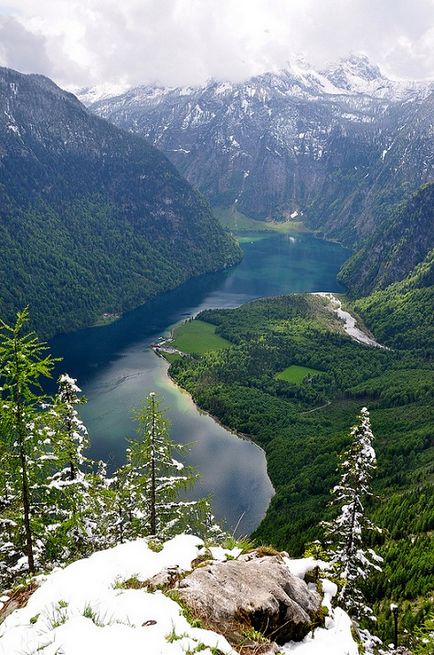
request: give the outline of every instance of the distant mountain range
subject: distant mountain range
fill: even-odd
[[[191,276],[225,267],[240,259],[240,251],[234,240],[221,229],[205,200],[182,177],[166,157],[140,137],[124,132],[89,112],[73,95],[62,90],[47,78],[37,75],[26,75],[0,67],[0,318],[11,322],[17,309],[29,304],[33,324],[44,337],[93,323],[104,314],[117,314],[140,304],[156,294],[175,287]]]
[[[317,72],[301,59],[291,62],[285,70],[260,75],[241,83],[211,81],[199,87],[168,88],[153,86],[141,86],[120,92],[107,89],[83,89],[78,94],[93,112],[118,126],[142,135],[166,154],[188,180],[206,195],[213,205],[234,206],[250,216],[262,219],[271,217],[279,219],[302,212],[306,221],[326,234],[352,245],[376,230],[376,216],[383,206],[398,201],[434,176],[434,83],[391,81],[364,56],[352,56]]]
[[[46,336],[94,322],[104,314],[116,314],[133,307],[195,275],[229,265],[239,257],[239,249],[217,224],[206,201],[180,176],[179,171],[217,206],[234,207],[252,217],[284,219],[301,215],[308,225],[359,250],[342,272],[342,278],[355,295],[363,295],[407,276],[434,245],[428,207],[432,190],[413,200],[411,194],[434,178],[434,84],[387,80],[365,57],[351,57],[318,72],[299,58],[277,73],[267,73],[238,84],[212,81],[197,88],[167,88],[144,86],[122,91],[113,88],[82,90],[79,95],[90,104],[89,109],[45,77],[0,69],[0,315],[10,321],[17,309],[29,303],[35,326]],[[174,166],[152,146],[156,145],[171,159]],[[414,212],[416,217],[409,225],[406,214]],[[409,204],[390,209],[402,200]]]

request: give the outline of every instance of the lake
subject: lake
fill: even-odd
[[[186,460],[200,472],[201,478],[190,497],[212,496],[214,515],[230,529],[237,526],[237,534],[248,534],[256,528],[264,516],[274,490],[267,475],[265,454],[250,441],[242,439],[224,429],[209,416],[199,412],[188,395],[174,385],[167,374],[168,364],[148,347],[159,337],[168,334],[173,325],[207,308],[235,307],[255,298],[292,292],[343,291],[336,279],[337,272],[350,252],[335,243],[321,240],[304,233],[286,234],[266,232],[243,239],[244,260],[232,269],[194,279],[130,312],[111,324],[102,327],[90,328],[57,337],[50,343],[54,355],[64,357],[58,372],[66,371],[76,379],[90,402],[79,411],[88,428],[91,441],[91,457],[107,460],[111,469],[123,462],[127,436],[134,436],[135,426],[131,419],[131,411],[152,391],[158,392],[171,423],[171,435],[176,442],[193,444]]]

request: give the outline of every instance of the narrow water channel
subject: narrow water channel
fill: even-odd
[[[171,326],[206,308],[234,307],[255,298],[293,292],[343,291],[336,279],[337,272],[349,253],[337,244],[320,240],[309,234],[290,235],[261,233],[253,235],[242,243],[245,255],[243,261],[233,269],[195,279],[129,313],[110,325],[82,330],[55,338],[51,344],[54,355],[64,357],[60,368],[76,378],[90,402],[80,410],[89,431],[91,442],[91,456],[104,459],[113,467],[123,462],[126,436],[134,436],[135,426],[131,419],[131,409],[136,406],[153,390],[159,393],[171,422],[171,433],[176,442],[193,444],[187,461],[200,472],[201,478],[191,495],[195,497],[211,495],[215,516],[231,529],[239,522],[238,533],[247,534],[255,529],[263,517],[274,490],[268,478],[264,453],[252,443],[235,436],[216,423],[212,418],[199,412],[187,394],[173,384],[167,375],[168,363],[155,355],[149,347],[158,337],[169,333]]]

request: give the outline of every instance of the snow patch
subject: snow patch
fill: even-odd
[[[315,568],[319,568],[321,570],[325,570],[329,568],[329,564],[326,562],[321,560],[317,560],[312,557],[297,559],[292,559],[285,557],[284,560],[285,564],[293,575],[302,579],[304,579],[307,573],[314,570]]]
[[[124,84],[102,84],[94,87],[78,88],[74,87],[67,89],[72,93],[85,105],[88,106],[99,101],[120,96],[128,91],[129,86]]]
[[[0,627],[0,655],[20,655],[26,652],[40,652],[45,655],[52,655],[59,651],[66,655],[85,655],[89,653],[100,653],[106,655],[118,655],[122,651],[132,655],[181,655],[197,648],[200,644],[219,649],[227,655],[232,655],[234,651],[223,637],[210,631],[192,628],[182,615],[179,605],[160,592],[149,593],[144,589],[127,589],[122,587],[123,582],[132,578],[144,581],[166,568],[178,567],[180,571],[190,570],[192,562],[202,549],[203,541],[192,535],[180,535],[165,543],[160,552],[151,551],[145,539],[125,543],[111,549],[95,553],[89,558],[75,562],[64,569],[52,573],[31,597],[26,607],[13,612]],[[203,650],[200,652],[209,655],[211,651]]]
[[[88,655],[95,653],[103,655],[118,655],[123,652],[132,655],[183,655],[193,652],[210,655],[215,648],[225,655],[237,655],[225,638],[213,631],[192,627],[183,615],[180,606],[161,591],[149,592],[145,588],[129,588],[125,582],[132,579],[143,582],[168,568],[177,568],[180,572],[191,570],[193,560],[205,552],[202,540],[192,535],[179,535],[164,544],[161,550],[156,552],[150,548],[147,539],[138,539],[92,555],[54,572],[45,578],[41,576],[42,584],[31,596],[26,607],[13,611],[0,626],[0,655],[19,655],[38,652],[42,655]],[[330,611],[324,628],[319,628],[300,642],[290,642],[281,648],[281,652],[290,655],[357,655],[357,647],[351,635],[351,620],[343,610],[331,608],[331,599],[336,593],[336,584],[323,579],[324,604]],[[313,558],[294,560],[285,557],[285,562],[291,572],[301,578],[309,571],[317,567],[324,570],[328,564]],[[237,547],[229,549],[216,546],[209,549],[213,558],[220,561],[238,557],[243,550]],[[3,595],[0,600],[6,602],[9,598]]]
[[[352,624],[351,619],[341,608],[337,608],[326,618],[325,627],[316,629],[313,635],[309,634],[302,642],[290,642],[282,648],[282,652],[286,655],[359,655],[358,647],[352,636],[351,628]]]
[[[225,561],[229,559],[236,559],[242,552],[242,548],[235,547],[232,549],[226,549],[216,546],[218,547],[210,547],[209,549],[211,553],[213,559],[219,561]]]

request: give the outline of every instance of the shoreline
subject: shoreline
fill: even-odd
[[[118,322],[126,315],[137,310],[148,303],[153,301],[166,294],[178,289],[183,285],[194,279],[220,272],[230,269],[240,264],[245,255],[243,254],[240,259],[230,264],[186,278],[178,284],[174,286],[153,294],[145,300],[123,311],[115,312],[105,312],[110,315],[105,318],[103,313],[92,322],[55,333],[43,339],[50,343],[53,339],[85,330],[107,327]],[[327,238],[324,234],[318,233],[318,231],[307,226],[302,221],[270,222],[263,221],[264,225],[270,225],[276,226],[294,224],[299,224],[302,229],[286,230],[282,230],[277,227],[270,227],[257,230],[258,234],[276,235],[281,234],[309,234],[321,241],[335,243],[348,250],[351,250],[336,239]],[[256,230],[249,228],[236,231],[233,233],[229,230],[236,241],[238,236],[245,237],[249,232],[253,234]],[[227,231],[227,228],[219,222],[223,229]],[[199,312],[190,317],[195,319]],[[313,292],[319,294],[328,292]],[[255,221],[259,223],[262,221]]]
[[[208,416],[218,425],[230,434],[251,443],[266,456],[265,450],[249,435],[233,430],[220,421],[220,419],[209,412],[199,407],[190,392],[176,382],[176,380],[169,374],[170,364],[167,360],[165,360],[168,365],[168,368],[166,372],[168,378],[179,391],[189,397],[194,405],[196,410],[199,413],[203,415]],[[268,461],[267,463],[267,476],[268,474]],[[274,491],[273,484],[272,486]]]
[[[263,454],[266,468],[266,473],[270,486],[272,490],[272,494],[269,499],[268,504],[260,520],[252,532],[246,536],[250,536],[260,525],[266,517],[272,500],[276,493],[276,490],[269,474],[269,462],[265,450],[248,435],[244,433],[238,432],[229,428],[225,425],[216,417],[206,410],[202,409],[195,401],[190,392],[177,383],[175,379],[169,373],[171,363],[166,360],[165,361],[167,365],[166,374],[168,379],[180,393],[188,397],[194,406],[195,410],[200,414],[208,417],[226,432],[233,437],[236,437],[251,444]]]
[[[270,499],[274,496],[276,492],[268,472],[268,462],[265,450],[249,435],[233,430],[224,424],[220,419],[209,412],[201,408],[196,402],[190,392],[180,385],[169,373],[171,364],[166,360],[165,360],[168,366],[166,370],[166,374],[171,383],[175,386],[178,391],[189,397],[195,408],[198,413],[209,417],[220,427],[225,430],[225,432],[242,440],[250,443],[261,452],[263,453],[265,459],[267,476],[269,480],[273,493]],[[268,511],[268,506],[266,511]]]
[[[266,467],[266,473],[273,492],[263,516],[255,529],[257,529],[267,515],[270,505],[272,499],[277,492],[270,476],[268,458],[265,449],[256,442],[253,436],[231,429],[226,425],[217,417],[208,411],[203,409],[198,405],[190,392],[179,384],[170,373],[171,362],[166,359],[163,353],[159,354],[153,349],[156,356],[160,356],[165,360],[167,367],[165,371],[168,379],[180,393],[187,396],[191,401],[196,411],[200,414],[207,416],[227,433],[250,443],[260,450],[264,456]],[[333,292],[313,292],[309,295],[319,296],[326,299],[329,303],[331,311],[336,315],[342,323],[343,330],[351,339],[363,345],[376,348],[386,349],[388,348],[379,343],[372,337],[357,326],[357,318],[348,311],[343,309],[342,301]],[[305,415],[331,405],[331,400],[323,405],[309,410],[305,412],[300,412],[300,415]],[[172,338],[176,324],[171,330]],[[182,325],[184,321],[179,324]]]

